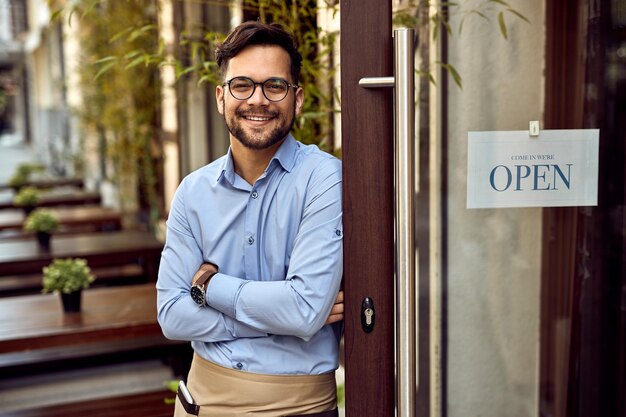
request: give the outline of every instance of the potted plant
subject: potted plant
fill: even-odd
[[[17,166],[15,171],[11,178],[9,179],[8,184],[17,192],[29,182],[33,173],[43,172],[45,169],[44,165],[33,163],[22,163]]]
[[[36,187],[27,186],[20,189],[13,199],[15,205],[23,207],[26,214],[28,214],[33,211],[35,207],[38,203],[41,197],[40,191]]]
[[[54,259],[52,263],[43,269],[43,293],[55,292],[60,294],[65,313],[81,311],[81,302],[82,290],[88,288],[95,279],[85,259],[79,258],[69,258],[65,259]]]
[[[16,172],[16,173],[12,175],[8,181],[8,185],[12,188],[13,188],[15,192],[17,192],[24,186],[28,183],[29,179],[28,177],[18,172]]]
[[[42,208],[39,208],[30,213],[23,224],[23,229],[28,232],[35,232],[38,241],[41,246],[45,248],[49,247],[51,233],[58,229],[59,223],[57,216],[50,210]]]

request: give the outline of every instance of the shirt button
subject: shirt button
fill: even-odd
[[[258,197],[258,193],[257,191],[253,191],[251,195],[252,198],[255,199]]]
[[[254,243],[254,239],[251,235],[248,239],[248,243],[251,245]]]
[[[239,361],[236,365],[236,366],[238,369],[242,369],[243,368],[243,364],[240,362]]]

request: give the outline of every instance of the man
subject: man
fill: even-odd
[[[227,155],[192,173],[181,182],[173,200],[167,224],[167,236],[160,266],[158,282],[158,320],[167,338],[191,341],[195,352],[187,383],[189,395],[178,394],[175,416],[198,414],[202,416],[337,416],[334,371],[338,365],[338,348],[343,307],[339,290],[343,269],[342,258],[341,164],[337,159],[313,146],[305,146],[294,139],[289,132],[302,107],[304,91],[298,85],[301,57],[290,34],[279,26],[255,22],[248,22],[236,27],[215,52],[224,82],[216,88],[217,105],[230,133],[230,147]]]

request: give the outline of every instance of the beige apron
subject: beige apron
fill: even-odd
[[[187,386],[196,404],[200,405],[199,417],[278,417],[288,415],[313,413],[333,410],[336,406],[336,386],[334,372],[318,375],[268,375],[239,371],[217,365],[195,354],[188,377]],[[176,398],[175,417],[188,416],[178,398]]]

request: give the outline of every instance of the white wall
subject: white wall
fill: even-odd
[[[449,222],[447,226],[448,252],[448,333],[447,416],[452,417],[517,417],[536,416],[538,411],[538,354],[540,305],[541,209],[466,209],[467,131],[525,130],[530,120],[541,120],[543,99],[544,27],[544,9],[542,0],[511,0],[510,4],[530,20],[530,25],[509,13],[505,14],[510,40],[502,39],[495,14],[488,23],[475,14],[465,22],[460,37],[456,31],[450,42],[450,61],[463,77],[463,90],[457,88],[451,80],[449,89],[448,184]],[[454,20],[453,28],[458,28],[458,15]]]

